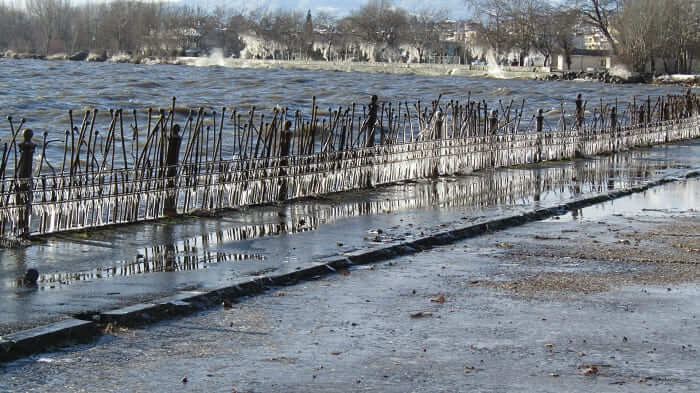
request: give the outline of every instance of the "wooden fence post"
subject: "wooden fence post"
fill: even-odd
[[[582,134],[585,117],[585,113],[584,104],[581,93],[579,93],[575,102],[576,106],[576,127],[575,134],[573,137],[573,155],[571,158],[583,157],[583,147],[581,141],[581,134]]]
[[[498,129],[498,127],[497,110],[491,110],[491,115],[489,119],[489,131],[491,135],[495,135]]]
[[[575,102],[576,104],[576,114],[577,128],[579,129],[583,126],[585,114],[583,104],[582,94],[580,93],[579,93]]]
[[[19,143],[20,157],[16,177],[17,184],[16,203],[20,210],[18,225],[18,235],[22,238],[28,238],[30,233],[30,221],[32,209],[33,191],[33,181],[32,177],[33,165],[33,155],[36,145],[32,142],[33,132],[31,129],[26,129],[23,134],[24,141]]]
[[[496,134],[498,130],[498,125],[497,110],[492,110],[489,119],[489,132],[490,136],[489,138],[490,142],[491,158],[491,166],[495,168],[496,166],[496,159],[497,155],[496,149],[497,149],[495,141],[497,140]]]
[[[611,144],[611,152],[617,152],[618,144],[618,135],[617,130],[618,126],[617,119],[617,112],[616,107],[612,107],[610,113],[610,122],[611,128],[610,132]]]
[[[544,119],[543,110],[539,108],[536,120],[536,125],[537,147],[537,151],[536,155],[535,162],[542,162],[543,141],[543,137],[542,133],[543,129],[543,123]]]
[[[446,139],[446,135],[443,134],[443,129],[444,119],[443,115],[441,111],[438,111],[436,115],[434,138],[432,139]]]
[[[177,215],[178,194],[177,187],[177,176],[179,159],[179,155],[182,139],[179,125],[175,124],[172,128],[169,137],[166,161],[166,189],[167,195],[165,199],[164,214],[169,217],[173,217]]]
[[[280,139],[280,158],[279,164],[280,168],[279,173],[279,180],[280,188],[278,196],[278,201],[283,201],[287,199],[288,190],[287,171],[287,167],[289,163],[288,159],[290,152],[292,134],[291,130],[292,122],[286,119]]]
[[[377,102],[378,98],[376,94],[371,97],[371,101],[368,108],[368,115],[366,129],[366,147],[373,147],[375,143],[375,124],[377,120],[377,115],[378,107]]]

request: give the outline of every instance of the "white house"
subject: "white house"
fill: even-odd
[[[612,68],[613,64],[612,56],[609,51],[605,50],[574,49],[570,56],[571,63],[567,65],[566,56],[561,53],[556,56],[556,69],[560,71],[573,71],[577,72],[582,71],[594,71],[608,69]]]

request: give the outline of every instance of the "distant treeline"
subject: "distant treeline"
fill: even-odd
[[[514,53],[521,59],[533,52],[541,54],[547,58],[554,54],[564,55],[569,63],[573,51],[586,45],[588,49],[602,49],[608,51],[610,55],[618,57],[634,71],[675,73],[691,71],[694,57],[700,50],[700,2],[695,0],[473,0],[465,0],[475,14],[475,27],[479,40],[495,50],[498,55]],[[604,47],[595,47],[595,44],[604,44]]]
[[[216,48],[223,49],[225,55],[270,58],[332,58],[364,57],[369,61],[373,54],[358,55],[357,48],[368,44],[383,48],[397,48],[405,43],[420,47],[421,58],[427,47],[437,46],[440,41],[440,22],[445,19],[442,11],[423,11],[414,15],[383,0],[374,1],[341,19],[324,12],[314,14],[294,11],[262,9],[246,12],[219,7],[212,10],[178,5],[173,3],[131,0],[73,4],[70,0],[26,0],[23,5],[0,3],[0,49],[43,55],[62,53],[70,54],[80,51],[107,52],[113,55],[123,53],[135,56],[172,56]]]
[[[138,56],[173,56],[206,52],[213,48],[221,48],[226,56],[254,58],[394,61],[422,62],[449,57],[465,62],[485,57],[487,51],[493,51],[497,59],[510,58],[524,65],[526,58],[539,54],[548,65],[556,53],[569,59],[577,45],[575,38],[587,31],[597,34],[609,43],[609,50],[637,71],[684,72],[691,70],[694,56],[700,49],[699,8],[696,0],[466,0],[464,6],[472,9],[474,17],[469,21],[448,21],[446,11],[433,4],[418,10],[407,10],[393,5],[390,0],[372,0],[341,18],[327,13],[261,9],[243,12],[222,7],[207,9],[160,1],[120,0],[94,3],[89,1],[74,4],[69,0],[24,0],[23,4],[0,2],[0,50],[49,55],[59,53],[72,54],[81,51]]]

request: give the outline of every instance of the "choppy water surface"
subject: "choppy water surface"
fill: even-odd
[[[683,93],[686,89],[677,86],[623,85],[608,85],[595,82],[569,82],[470,78],[455,76],[428,76],[324,71],[230,68],[218,66],[141,65],[81,62],[0,59],[0,116],[0,140],[7,142],[11,127],[5,117],[12,116],[16,127],[20,118],[27,119],[26,127],[35,129],[35,142],[39,142],[43,133],[48,131],[47,159],[55,165],[63,158],[64,131],[69,128],[68,110],[72,110],[79,125],[84,109],[100,109],[97,124],[109,125],[109,109],[120,108],[129,113],[135,108],[140,112],[149,107],[169,107],[173,96],[177,97],[177,107],[230,108],[245,112],[252,106],[266,114],[277,106],[310,113],[312,97],[316,96],[321,110],[353,103],[366,104],[371,94],[378,94],[381,101],[431,102],[441,94],[447,100],[485,100],[491,108],[499,108],[498,100],[503,100],[503,105],[525,103],[525,116],[539,109],[545,109],[547,127],[555,126],[561,114],[560,110],[562,101],[568,104],[567,113],[574,113],[570,110],[578,92],[588,101],[587,107],[590,111],[602,101],[630,102],[651,96]],[[525,127],[533,121],[524,119]]]
[[[0,128],[0,137],[8,134],[9,126],[4,118],[9,115],[17,119],[27,118],[28,126],[40,131],[49,131],[50,135],[62,136],[67,126],[67,111],[89,108],[107,109],[112,108],[137,109],[168,106],[172,96],[177,96],[179,105],[218,108],[224,106],[241,109],[255,106],[263,110],[270,110],[277,105],[294,109],[309,109],[313,95],[318,98],[320,107],[347,105],[353,102],[364,103],[372,93],[379,95],[381,100],[431,101],[441,94],[448,99],[466,100],[470,96],[493,104],[499,99],[520,101],[524,99],[529,109],[559,109],[561,100],[572,102],[578,92],[592,104],[602,99],[607,101],[616,99],[625,102],[637,97],[683,93],[684,88],[674,86],[626,85],[608,85],[595,82],[552,82],[521,80],[358,73],[319,71],[227,68],[218,66],[200,67],[165,65],[144,65],[54,61],[0,59],[0,114],[3,118]]]

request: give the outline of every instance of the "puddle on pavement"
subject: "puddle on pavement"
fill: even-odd
[[[652,188],[641,193],[634,194],[618,199],[580,209],[573,210],[560,217],[559,220],[595,221],[611,216],[631,217],[640,215],[647,216],[684,216],[689,217],[700,216],[700,178],[681,180]]]
[[[531,207],[548,206],[582,196],[640,185],[661,171],[684,166],[672,161],[648,159],[648,152],[638,151],[605,157],[532,167],[484,171],[469,175],[396,184],[375,189],[344,193],[302,200],[278,207],[271,206],[247,209],[237,212],[222,213],[217,223],[228,228],[168,244],[134,251],[134,257],[112,265],[75,272],[65,271],[40,275],[39,284],[43,289],[51,289],[79,281],[90,281],[161,272],[183,272],[199,270],[216,263],[265,260],[264,250],[248,253],[223,252],[222,246],[245,240],[311,231],[334,221],[353,217],[420,209],[445,209],[458,208],[480,213],[487,207]],[[75,238],[73,243],[67,234],[52,240],[62,247],[94,247],[93,243],[110,244],[109,230],[88,233],[89,240]],[[12,276],[10,287],[16,287],[24,271],[18,267]],[[288,263],[298,260],[295,255],[282,258],[281,263]],[[0,269],[8,270],[4,257]]]
[[[624,156],[617,156],[578,161],[566,166],[545,166],[537,168],[504,169],[495,171],[484,171],[465,176],[447,177],[436,180],[424,180],[388,186],[370,191],[335,194],[310,203],[298,203],[291,206],[289,210],[295,214],[302,214],[313,229],[336,220],[351,217],[418,209],[443,208],[467,208],[474,211],[480,211],[485,207],[508,206],[551,205],[563,201],[589,194],[601,193],[640,185],[658,173],[678,165],[671,162],[658,162],[641,159],[641,155],[629,153]]]
[[[86,271],[76,272],[57,272],[46,274],[40,274],[37,283],[38,289],[52,289],[67,285],[77,281],[91,281],[131,276],[149,273],[168,272],[184,272],[205,269],[214,264],[229,262],[252,261],[265,261],[265,256],[258,253],[245,254],[211,251],[210,248],[228,238],[226,233],[222,232],[189,239],[175,244],[159,246],[139,250],[133,260],[121,262],[109,267],[101,267]],[[23,280],[16,279],[11,282],[12,287],[25,287]]]
[[[40,274],[38,284],[39,289],[50,289],[77,281],[90,281],[130,276],[148,273],[167,272],[183,272],[204,269],[213,264],[248,260],[264,260],[264,256],[259,254],[231,254],[219,252],[215,253],[207,253],[203,256],[191,255],[162,255],[140,258],[134,261],[117,265],[107,268],[99,268],[91,271],[72,273],[62,273]],[[15,283],[21,285],[21,280]]]

